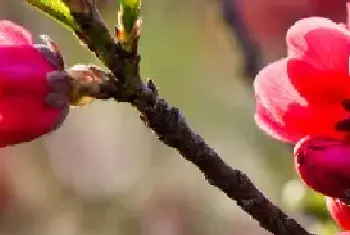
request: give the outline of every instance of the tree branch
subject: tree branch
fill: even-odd
[[[84,3],[78,11],[76,5],[70,10],[83,31],[83,35],[77,34],[96,55],[110,70],[113,74],[107,74],[106,79],[99,83],[99,92],[96,93],[96,88],[90,95],[100,99],[112,98],[120,102],[128,102],[140,112],[140,117],[149,128],[153,130],[159,140],[168,146],[174,148],[186,159],[198,167],[210,184],[220,189],[230,198],[236,201],[239,206],[253,218],[258,221],[261,227],[276,235],[311,235],[293,219],[288,217],[283,211],[272,203],[261,193],[244,173],[227,165],[219,156],[202,138],[190,128],[179,109],[168,104],[165,99],[161,98],[155,85],[151,80],[145,83],[141,81],[139,69],[140,56],[135,52],[127,52],[121,49],[120,44],[114,42],[94,5],[87,0],[79,0],[80,3]]]

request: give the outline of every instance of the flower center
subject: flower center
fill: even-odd
[[[342,120],[336,123],[335,128],[336,130],[341,131],[350,131],[350,116],[349,118]],[[345,110],[346,111],[350,112],[350,99],[345,99],[342,103],[341,105]]]

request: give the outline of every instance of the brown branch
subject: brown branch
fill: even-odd
[[[230,198],[236,201],[238,205],[260,224],[261,227],[276,235],[311,235],[300,225],[293,219],[289,217],[279,208],[272,203],[261,193],[244,173],[227,165],[211,147],[196,133],[190,128],[180,111],[176,108],[168,104],[164,99],[159,96],[155,85],[151,80],[146,83],[142,83],[139,71],[139,62],[140,58],[137,52],[131,53],[122,50],[120,45],[112,41],[111,37],[96,8],[86,0],[78,0],[85,4],[81,11],[76,11],[76,4],[74,9],[71,9],[75,18],[83,30],[83,35],[78,35],[87,45],[104,63],[110,70],[112,74],[104,77],[111,77],[113,78],[102,82],[99,86],[100,92],[103,95],[96,94],[96,89],[92,95],[101,98],[113,98],[117,101],[122,102],[128,102],[140,112],[140,116],[147,126],[154,131],[159,140],[168,146],[174,148],[186,159],[198,167],[210,184],[218,188],[222,191]]]

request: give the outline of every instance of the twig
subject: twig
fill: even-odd
[[[79,0],[85,4],[81,11],[71,8],[73,15],[83,30],[83,35],[78,35],[87,45],[101,60],[110,70],[112,74],[105,77],[114,77],[100,84],[100,88],[104,98],[109,97],[121,102],[128,102],[140,112],[140,117],[149,128],[153,130],[159,140],[168,146],[174,148],[187,160],[191,162],[201,170],[210,184],[218,188],[222,191],[230,198],[236,201],[239,206],[253,218],[258,221],[261,227],[276,235],[311,235],[300,225],[293,219],[288,217],[283,211],[272,203],[260,192],[246,175],[239,170],[233,169],[224,162],[219,156],[203,139],[191,129],[178,109],[170,105],[162,98],[158,95],[158,91],[154,83],[150,80],[146,83],[142,83],[139,70],[139,62],[140,58],[137,52],[131,53],[122,50],[119,44],[114,42],[94,5],[86,1]],[[91,94],[99,97],[97,94]]]

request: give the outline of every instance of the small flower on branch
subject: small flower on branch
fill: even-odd
[[[288,31],[286,37],[288,56],[267,66],[258,74],[254,83],[256,102],[256,108],[255,119],[258,126],[271,136],[279,140],[296,144],[294,153],[296,169],[300,177],[310,188],[326,196],[328,208],[334,220],[344,229],[350,229],[350,208],[350,142],[349,138],[350,128],[350,76],[349,71],[350,43],[350,32],[347,24],[338,24],[325,18],[317,17],[303,19],[295,23]]]

